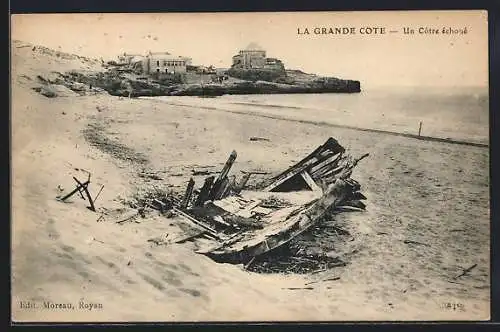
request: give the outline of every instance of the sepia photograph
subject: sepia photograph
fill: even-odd
[[[10,18],[11,152],[11,321],[15,322],[235,322],[482,321],[490,319],[490,193],[488,45],[488,12],[483,10],[416,11],[160,13],[11,14]]]

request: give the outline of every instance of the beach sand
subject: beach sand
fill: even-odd
[[[79,67],[78,61],[55,63],[52,55],[39,54],[27,48],[13,48],[12,105],[12,317],[14,321],[225,321],[485,320],[490,318],[489,152],[487,148],[448,144],[312,124],[184,106],[167,105],[158,101],[110,97],[104,94],[47,98],[30,89],[38,73]],[[168,219],[151,213],[139,222],[117,224],[107,216],[98,222],[101,211],[123,208],[122,202],[137,193],[157,186],[183,190],[193,170],[207,166],[220,169],[233,149],[239,153],[232,174],[244,170],[257,169],[278,173],[300,159],[331,136],[335,138],[355,156],[370,153],[355,169],[352,177],[359,181],[367,198],[367,212],[339,214],[355,239],[349,252],[349,265],[310,275],[257,274],[245,271],[241,265],[220,264],[194,252],[195,243],[160,246],[152,245],[147,239],[167,233],[171,236],[182,233],[182,221],[177,218]],[[67,204],[55,200],[61,185],[66,193],[75,187],[71,176],[86,179],[83,169],[92,172],[91,192],[95,195],[103,184],[104,188],[96,203],[97,213],[86,209],[87,202],[75,197]],[[43,309],[43,301],[74,304],[74,309]],[[104,150],[90,144],[89,137],[106,141],[113,149]],[[302,288],[307,283],[333,277],[341,279],[311,284],[312,289],[291,290],[286,288]],[[39,309],[21,309],[19,301],[35,301]],[[473,263],[478,265],[465,276],[453,279]],[[161,181],[139,176],[145,172],[155,172]],[[98,308],[80,308],[80,303],[103,304]],[[250,136],[266,137],[270,141],[249,141]],[[195,177],[197,187],[201,186],[203,177]],[[458,307],[445,308],[447,303]]]

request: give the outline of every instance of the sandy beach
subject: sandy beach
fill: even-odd
[[[34,52],[28,47],[12,49],[12,317],[14,321],[225,321],[485,320],[490,318],[490,265],[489,148],[426,141],[313,123],[264,117],[252,111],[247,114],[206,109],[190,105],[170,105],[155,100],[120,98],[102,94],[47,98],[31,89],[37,75],[89,66],[79,60],[63,60]],[[292,165],[329,138],[334,137],[356,157],[367,152],[371,155],[360,163],[353,174],[367,198],[367,211],[341,214],[338,221],[347,227],[353,237],[352,243],[338,244],[348,265],[309,275],[259,274],[246,271],[241,265],[220,264],[194,252],[196,243],[155,246],[147,240],[167,232],[171,237],[180,234],[185,226],[179,218],[167,219],[152,211],[139,223],[116,224],[109,214],[124,208],[123,202],[140,193],[156,187],[183,191],[193,169],[211,167],[219,170],[233,149],[239,153],[233,171],[259,169],[275,174]],[[74,188],[72,176],[87,178],[84,169],[92,173],[91,191],[94,195],[105,185],[96,203],[97,213],[86,209],[87,202],[76,197],[66,204],[55,200],[62,187],[66,193]],[[57,310],[42,308],[45,301],[74,304],[75,309]],[[35,301],[39,309],[21,309],[19,301]],[[478,265],[465,276],[453,279],[472,264]],[[252,136],[266,137],[270,141],[249,141]],[[286,288],[300,288],[312,282],[310,289],[291,290]],[[194,177],[197,186],[201,186],[203,177]],[[333,276],[341,279],[320,282]],[[453,309],[445,304],[460,305]],[[154,179],[143,174],[156,174]]]

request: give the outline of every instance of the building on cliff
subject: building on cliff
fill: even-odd
[[[244,50],[240,50],[238,54],[233,56],[232,60],[232,69],[261,69],[280,70],[278,71],[284,70],[284,66],[282,62],[275,58],[266,58],[266,51],[255,43],[250,43]]]
[[[191,65],[191,58],[182,56],[177,56],[173,55],[168,52],[148,52],[146,56],[144,57],[142,66],[143,68],[143,73],[148,74],[181,74],[186,73],[187,66]]]
[[[121,54],[117,57],[118,59],[118,64],[126,65],[130,65],[134,62],[141,61],[144,57],[143,55],[139,54],[131,54],[124,52],[125,53]]]

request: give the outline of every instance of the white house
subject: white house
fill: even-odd
[[[186,73],[186,67],[191,64],[191,58],[182,56],[177,56],[173,55],[168,52],[148,52],[143,61],[143,72],[147,74],[163,73],[164,74]]]

